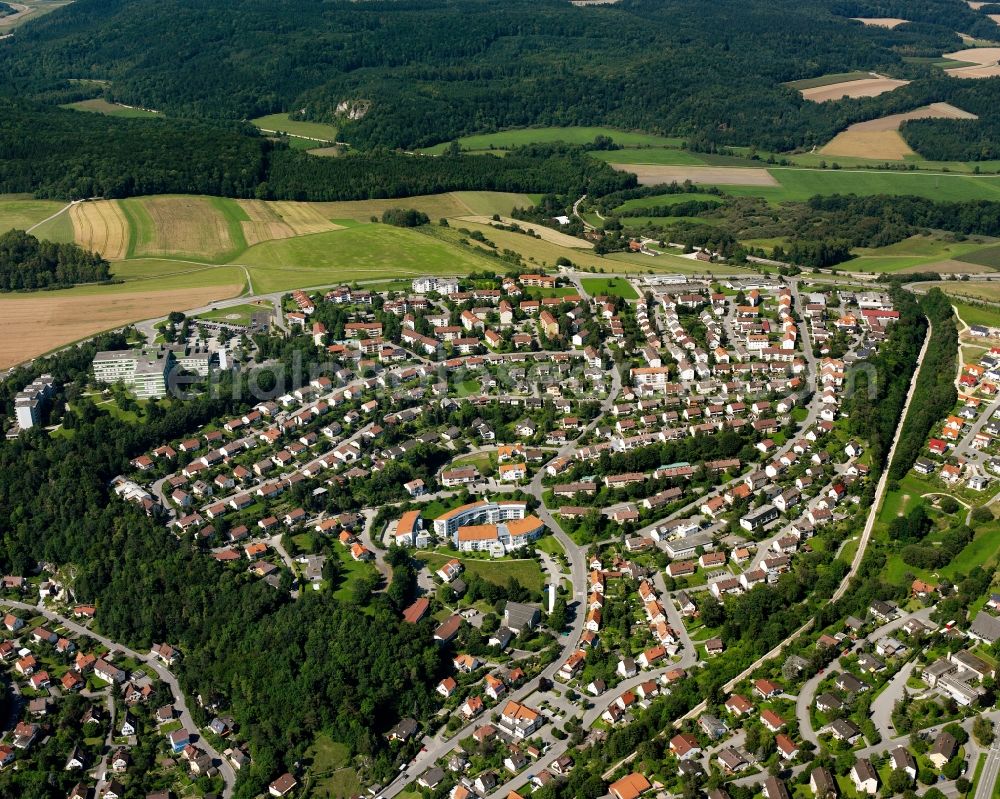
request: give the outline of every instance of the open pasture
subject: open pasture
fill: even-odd
[[[41,200],[34,199],[28,195],[1,195],[0,200],[0,233],[13,229],[27,230],[60,211],[65,204],[57,201]]]
[[[287,113],[278,113],[260,117],[250,120],[250,123],[266,132],[283,133],[291,136],[323,142],[335,141],[337,136],[337,128],[330,124],[290,119]]]
[[[120,260],[126,257],[130,240],[128,220],[116,201],[99,200],[75,204],[69,210],[69,215],[73,225],[74,239],[81,247],[99,253],[107,260]]]
[[[547,127],[514,129],[493,133],[470,135],[457,140],[463,150],[480,151],[493,149],[504,150],[528,144],[555,142],[564,142],[570,144],[589,144],[598,136],[607,136],[613,139],[615,143],[627,148],[675,146],[680,143],[679,139],[653,134],[625,131],[604,127],[576,126],[578,127]],[[428,154],[440,154],[449,146],[450,142],[443,142],[421,151]]]
[[[124,118],[148,118],[160,116],[159,112],[151,110],[130,107],[110,102],[100,97],[68,104],[62,107],[85,112],[95,113]]]

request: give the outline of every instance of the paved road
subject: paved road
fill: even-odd
[[[128,657],[142,662],[154,670],[160,680],[169,686],[173,694],[181,723],[191,733],[199,730],[189,710],[186,699],[175,676],[151,653],[142,654],[97,633],[53,611],[34,605],[4,599],[0,601],[0,605],[25,610],[35,614],[40,614],[53,621],[79,636],[86,636],[99,642],[111,650],[123,653]],[[215,763],[224,782],[223,798],[227,799],[231,798],[235,781],[235,772],[230,764],[203,736],[199,735],[198,745],[208,753]]]

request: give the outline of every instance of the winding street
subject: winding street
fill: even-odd
[[[97,641],[110,650],[117,651],[150,667],[162,682],[166,683],[172,691],[181,724],[190,732],[200,731],[190,712],[186,699],[175,676],[151,653],[142,654],[86,628],[63,616],[45,608],[25,603],[3,599],[0,606],[25,610],[35,614],[39,614],[79,636],[85,636]],[[235,780],[235,773],[231,765],[204,737],[199,734],[198,745],[207,752],[218,769],[224,783],[223,799],[231,799]]]

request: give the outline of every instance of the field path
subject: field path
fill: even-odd
[[[47,218],[40,221],[28,228],[26,232],[30,233],[40,226],[56,218],[62,214],[67,212],[76,204],[83,202],[83,200],[76,200],[71,202]]]

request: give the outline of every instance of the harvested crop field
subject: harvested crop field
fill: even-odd
[[[971,48],[946,54],[942,57],[975,65],[973,66],[957,67],[944,70],[948,75],[958,78],[970,78],[974,79],[992,77],[1000,75],[1000,47],[985,47],[981,48]]]
[[[233,296],[240,291],[240,285],[166,291],[136,292],[109,292],[100,296],[67,292],[51,292],[0,297],[0,368],[4,368],[105,330],[178,310],[201,306],[213,301]]]
[[[851,18],[862,23],[867,26],[893,29],[908,22],[908,20],[897,18],[892,18],[887,17],[883,18]]]
[[[881,131],[898,130],[902,123],[908,120],[936,118],[951,119],[977,119],[976,115],[965,111],[947,103],[934,103],[909,111],[853,124],[847,130],[852,131]]]
[[[75,242],[82,247],[100,253],[106,260],[120,260],[126,257],[129,243],[129,227],[127,219],[116,201],[99,200],[75,204],[69,210],[69,215],[72,222]]]
[[[508,226],[514,224],[538,234],[541,239],[568,248],[593,249],[593,243],[542,225],[537,225],[517,220],[501,217],[501,223]],[[458,217],[456,221],[456,227],[462,222],[470,222],[485,225],[497,224],[490,216],[477,215]]]
[[[838,134],[818,152],[824,155],[865,158],[884,160],[901,160],[914,153],[897,130],[877,131],[857,131],[849,129]]]
[[[882,77],[872,77],[803,89],[799,90],[804,99],[816,102],[823,102],[836,101],[847,97],[851,98],[872,97],[894,90],[909,83],[909,81]]]
[[[134,237],[129,248],[129,257],[173,255],[183,257],[213,260],[223,258],[235,250],[243,249],[244,244],[238,220],[229,218],[223,207],[228,201],[211,198],[180,196],[157,196],[122,201],[121,206],[130,222]]]
[[[902,160],[906,157],[915,154],[898,131],[903,122],[909,120],[934,118],[957,119],[977,119],[976,115],[966,112],[947,103],[935,103],[909,111],[853,124],[839,134],[820,150],[821,154],[888,160]]]
[[[315,207],[327,218],[333,220],[354,220],[360,222],[368,222],[372,216],[379,218],[385,210],[392,208],[411,208],[424,212],[435,222],[442,217],[452,217],[470,214],[470,210],[451,193],[445,194],[418,196],[398,199],[375,199],[371,200],[315,203]]]
[[[312,204],[291,201],[269,202],[257,200],[241,200],[237,202],[250,219],[241,223],[244,237],[248,246],[269,240],[325,232],[341,228],[331,222]]]
[[[635,173],[640,184],[647,185],[669,184],[673,182],[682,183],[689,180],[693,183],[704,184],[759,186],[779,186],[778,182],[766,169],[756,168],[698,166],[625,164],[611,164],[615,169]]]

